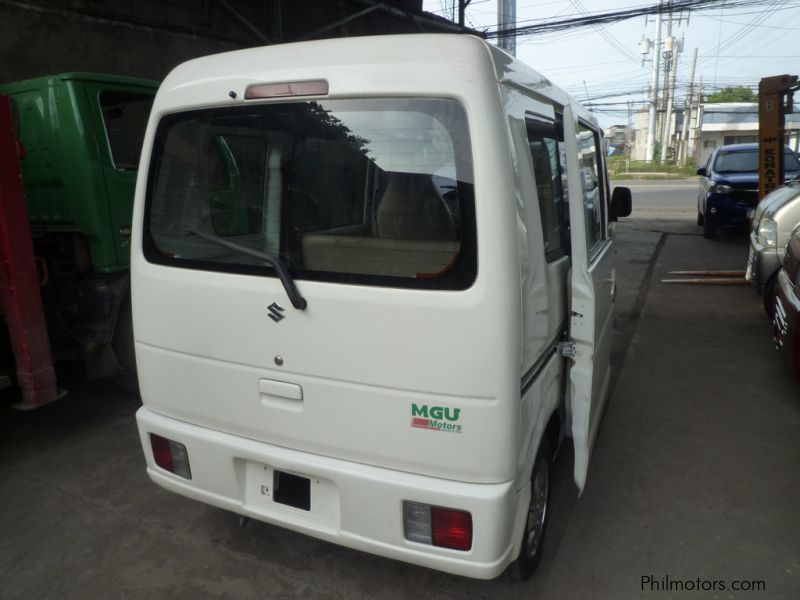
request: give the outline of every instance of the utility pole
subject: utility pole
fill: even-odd
[[[679,42],[673,38],[669,38],[672,40],[673,52],[671,80],[668,97],[667,107],[665,117],[665,133],[662,142],[662,162],[666,160],[670,142],[672,138],[673,128],[672,117],[675,93],[677,68],[682,47],[682,42]]]
[[[658,102],[658,85],[660,61],[661,31],[661,0],[657,0],[656,25],[656,34],[654,46],[654,51],[653,66],[650,89],[651,101],[648,116],[648,125],[645,158],[645,162],[652,162],[654,154],[656,122],[656,114]]]
[[[687,161],[688,149],[689,129],[691,125],[692,106],[694,82],[698,51],[696,46],[693,53],[690,82],[685,104],[683,125],[681,135],[682,140],[679,146],[679,150],[678,161],[680,165],[685,165]]]
[[[673,18],[671,10],[671,0],[667,0],[669,10],[667,30],[667,34],[664,40],[664,50],[663,54],[664,62],[663,98],[664,112],[659,125],[657,113],[657,135],[656,142],[661,142],[661,157],[663,161],[667,125],[666,120],[666,107],[669,96],[670,98],[669,78],[671,67],[673,60],[673,47],[672,28]]]
[[[628,99],[627,104],[627,124],[625,148],[624,153],[626,164],[626,171],[630,171],[630,158],[632,146],[632,142],[631,138],[633,130],[632,111],[631,99]]]
[[[692,154],[696,162],[701,156],[699,144],[702,134],[703,108],[703,92],[704,86],[703,77],[701,74],[700,78],[699,89],[696,98],[695,121],[695,127],[692,131],[694,135],[690,140],[690,145],[692,148]]]
[[[498,26],[500,30],[512,30],[516,25],[516,0],[498,0]],[[516,56],[516,36],[513,34],[501,37],[498,41],[501,48],[513,56]]]
[[[459,25],[464,26],[465,24],[465,12],[467,7],[471,2],[473,0],[458,0],[458,21]]]

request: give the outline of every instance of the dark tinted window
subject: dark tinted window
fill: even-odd
[[[543,231],[545,252],[549,261],[561,256],[569,251],[568,208],[564,191],[564,181],[565,167],[561,164],[563,144],[563,135],[560,124],[529,122],[527,127],[528,141],[533,167]]]
[[[587,241],[587,247],[591,252],[599,249],[607,236],[607,229],[604,225],[605,203],[604,183],[600,179],[602,167],[601,157],[602,153],[599,135],[596,131],[579,123],[577,130],[577,139],[579,155],[580,180],[582,189]]]
[[[104,91],[99,94],[99,101],[113,162],[118,169],[129,170],[138,168],[143,140],[153,100],[153,95],[111,91]]]
[[[460,105],[452,101],[427,99],[369,99],[269,104],[181,113],[165,117],[158,127],[148,187],[145,252],[149,260],[181,267],[274,275],[272,269],[257,258],[219,243],[213,237],[250,249],[279,256],[297,278],[462,290],[474,281],[476,264],[472,167],[466,117]]]
[[[728,151],[720,149],[714,164],[714,171],[721,173],[752,172],[757,172],[759,167],[759,153],[757,149],[753,150],[739,151]],[[800,168],[797,158],[793,152],[787,150],[784,155],[784,169],[791,172]]]

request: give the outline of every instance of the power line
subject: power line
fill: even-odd
[[[596,25],[592,25],[599,35],[622,55],[637,64],[639,63],[639,57],[634,53],[623,46],[607,33],[603,28]],[[572,5],[582,14],[587,17],[591,16],[581,0],[569,0]]]
[[[642,16],[685,11],[701,11],[716,8],[726,8],[749,7],[760,4],[773,4],[771,0],[676,0],[669,5],[645,6],[590,15],[557,20],[551,18],[530,20],[542,22],[511,28],[490,30],[486,32],[487,37],[498,38],[556,31],[572,28],[614,23]]]

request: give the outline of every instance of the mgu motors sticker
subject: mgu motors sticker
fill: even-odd
[[[411,427],[440,431],[458,433],[462,433],[462,426],[459,422],[461,408],[420,405],[412,403],[411,412],[412,419],[411,423]]]

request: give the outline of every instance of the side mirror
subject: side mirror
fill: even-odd
[[[610,208],[610,221],[617,221],[619,217],[625,217],[630,216],[632,209],[632,194],[630,188],[624,187],[615,187],[612,193]]]
[[[703,176],[707,176],[707,171],[705,167],[698,167],[696,171],[697,175]]]

